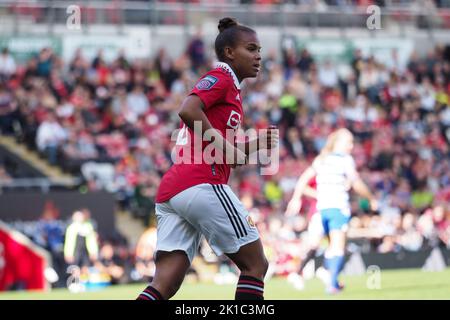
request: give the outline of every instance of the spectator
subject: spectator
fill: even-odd
[[[329,60],[328,60],[324,62],[324,63],[319,69],[318,78],[321,85],[326,88],[333,88],[337,86],[339,78],[337,72],[335,68]]]
[[[67,133],[59,123],[55,114],[52,110],[47,113],[46,119],[39,126],[37,130],[36,140],[36,144],[40,152],[45,154],[50,164],[54,165],[57,164],[58,156],[58,151],[59,149],[67,138]]]
[[[50,73],[53,66],[54,61],[53,60],[53,52],[51,48],[42,48],[38,56],[37,67],[37,74],[42,77],[47,78],[50,76]]]
[[[310,70],[311,66],[314,62],[314,60],[309,51],[306,48],[302,50],[300,54],[300,58],[297,64],[298,69],[300,70],[302,74],[307,74]]]
[[[14,59],[9,52],[8,48],[4,47],[6,48],[3,48],[1,53],[0,56],[0,80],[5,80],[10,78],[16,71],[16,64]]]
[[[126,104],[127,106],[126,114],[125,116],[128,122],[135,124],[138,118],[148,112],[150,106],[147,98],[143,90],[142,86],[135,86],[131,92],[127,96]]]
[[[398,238],[398,243],[405,249],[409,251],[417,251],[422,248],[423,239],[416,227],[416,218],[413,214],[408,212],[403,216],[402,225],[402,229],[401,233]]]
[[[17,111],[17,103],[12,95],[2,83],[0,83],[0,132],[6,135],[10,135],[14,134],[14,123],[17,116],[16,109]]]
[[[206,60],[205,53],[205,47],[204,42],[202,38],[202,34],[201,29],[198,29],[196,34],[191,40],[188,46],[187,51],[189,57],[191,62],[192,69],[194,72],[198,72],[198,69],[205,64]]]
[[[113,245],[109,242],[105,242],[100,248],[99,257],[95,264],[95,266],[100,273],[105,274],[110,278],[110,284],[122,284],[127,282],[127,276],[125,272],[124,263],[120,258],[115,252]]]
[[[156,228],[150,227],[141,235],[136,246],[136,252],[135,271],[134,276],[136,280],[142,280],[151,281],[154,275],[155,270],[154,257],[153,257],[156,247]]]
[[[88,209],[82,209],[73,213],[72,217],[72,221],[68,226],[65,233],[64,250],[64,255],[66,263],[70,265],[74,265],[80,268],[82,274],[88,273],[88,267],[92,266],[98,259],[98,255],[99,247],[97,235],[93,223],[90,219],[90,213]]]
[[[6,170],[4,166],[5,165],[0,164],[0,185],[7,184],[13,181],[12,177],[11,176]]]

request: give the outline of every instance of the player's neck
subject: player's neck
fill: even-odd
[[[233,79],[234,82],[237,89],[240,89],[240,83],[241,83],[243,79],[242,80],[235,71],[235,69],[229,63],[221,61],[219,61],[215,63],[215,68],[219,67],[223,69],[229,73]]]

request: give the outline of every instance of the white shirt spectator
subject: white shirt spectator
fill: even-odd
[[[378,118],[378,113],[377,109],[371,106],[367,105],[367,98],[361,95],[357,97],[355,105],[351,107],[346,107],[342,109],[342,114],[344,118],[352,121],[361,122],[367,121],[372,122],[376,121]]]
[[[16,65],[13,57],[8,53],[2,52],[0,55],[0,75],[2,75],[9,76],[15,73],[16,69]]]
[[[441,111],[441,113],[439,115],[441,123],[446,126],[450,126],[450,108],[448,107]]]
[[[148,111],[149,107],[149,102],[146,96],[143,92],[141,88],[136,88],[131,92],[129,93],[127,97],[127,101],[128,111],[130,111],[133,115],[138,117],[143,114],[144,114]]]
[[[369,66],[366,66],[361,73],[359,80],[359,84],[361,88],[366,89],[375,86],[381,82],[381,75],[379,71],[379,70],[372,66],[368,67]]]
[[[423,85],[419,86],[418,91],[418,92],[420,96],[421,104],[421,108],[428,111],[433,111],[435,106],[435,92],[429,81],[426,81]]]
[[[331,64],[327,63],[319,69],[318,77],[321,84],[326,87],[336,87],[338,83],[338,75],[336,70]]]
[[[53,147],[61,145],[62,142],[66,140],[67,136],[66,132],[59,123],[54,120],[47,120],[42,122],[39,127],[37,133],[36,142],[39,150],[44,151],[48,147]]]

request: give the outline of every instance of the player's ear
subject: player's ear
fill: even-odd
[[[235,56],[234,49],[232,47],[226,46],[224,49],[224,54],[226,58],[232,61],[232,59],[233,61]]]

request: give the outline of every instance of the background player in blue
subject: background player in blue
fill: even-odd
[[[343,267],[346,241],[346,233],[351,214],[349,199],[349,191],[351,187],[360,195],[368,199],[372,210],[377,210],[377,202],[368,188],[362,180],[356,170],[354,161],[351,155],[353,147],[353,135],[349,130],[342,128],[330,134],[324,147],[314,160],[311,166],[307,168],[298,181],[293,195],[289,205],[289,211],[298,212],[301,204],[300,199],[306,188],[309,180],[316,176],[317,188],[317,208],[321,215],[324,233],[329,236],[329,244],[325,254],[324,266],[329,271],[329,281],[326,289],[329,294],[338,293],[343,287],[339,284],[338,276]]]

